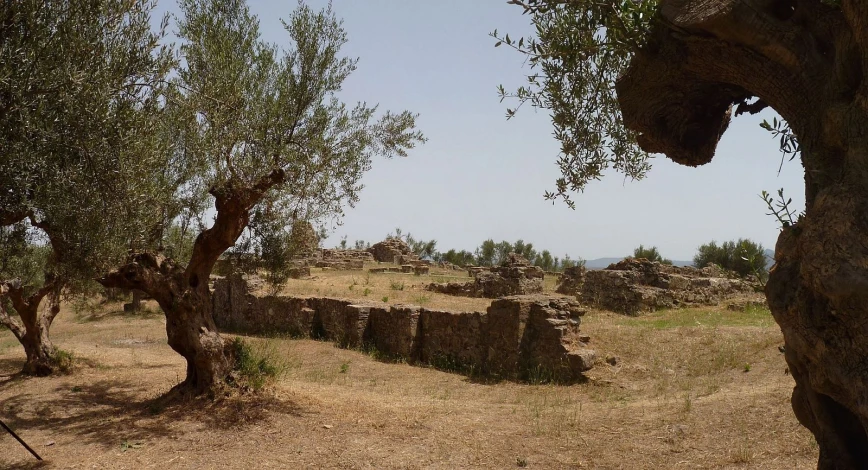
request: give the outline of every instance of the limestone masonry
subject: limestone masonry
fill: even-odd
[[[754,285],[744,280],[726,277],[726,273],[718,267],[712,266],[700,269],[689,267],[676,267],[646,260],[629,258],[611,265],[603,270],[587,271],[581,290],[581,299],[586,304],[624,314],[633,315],[662,308],[670,308],[697,305],[712,305],[731,297],[754,293]]]
[[[581,373],[592,368],[595,360],[595,352],[587,348],[587,338],[579,335],[580,318],[585,312],[574,299],[559,296],[539,295],[508,296],[493,301],[487,312],[453,312],[427,309],[411,305],[392,305],[328,298],[301,298],[281,296],[256,296],[251,294],[247,281],[239,273],[214,283],[213,316],[218,327],[225,330],[255,333],[283,333],[332,341],[342,347],[375,347],[383,356],[444,368],[511,379],[523,379],[544,377],[559,381],[571,381],[580,378]]]
[[[496,298],[511,295],[522,295],[542,293],[543,287],[544,271],[540,268],[532,265],[526,259],[514,253],[510,253],[506,260],[499,266],[487,268],[477,267],[468,268],[469,274],[474,277],[474,281],[465,283],[430,284],[427,289],[436,292],[451,295],[473,297]]]

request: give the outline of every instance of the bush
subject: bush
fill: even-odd
[[[742,277],[754,275],[761,279],[765,279],[768,273],[766,268],[765,251],[762,245],[747,239],[740,239],[736,241],[728,241],[719,245],[714,241],[700,246],[694,258],[694,267],[701,268],[713,263],[723,268],[734,272]]]
[[[73,371],[75,360],[73,353],[58,348],[56,349],[52,358],[54,364],[59,372],[65,374],[69,374]]]
[[[267,343],[255,347],[242,338],[236,337],[232,343],[235,360],[234,370],[241,385],[245,385],[256,391],[262,389],[266,384],[284,374],[286,370],[286,364],[277,357],[277,352]]]
[[[654,261],[659,262],[663,264],[667,264],[671,265],[672,261],[668,259],[664,259],[660,254],[656,246],[653,246],[649,248],[646,248],[642,245],[641,245],[633,251],[633,258],[642,258],[646,259],[650,261]]]

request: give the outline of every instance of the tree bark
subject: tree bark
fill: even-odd
[[[187,360],[186,378],[178,388],[197,394],[212,392],[224,382],[232,367],[231,356],[217,330],[211,315],[211,295],[207,282],[191,286],[184,269],[170,259],[150,253],[140,253],[132,256],[128,263],[98,281],[104,286],[140,290],[145,292],[157,301],[166,316],[166,329],[169,346]]]
[[[796,384],[791,403],[798,420],[814,434],[819,446],[819,470],[868,469],[868,15],[868,1],[844,0],[839,8],[814,0],[662,0],[661,20],[616,86],[626,126],[637,132],[639,144],[647,151],[664,153],[676,162],[693,166],[705,164],[714,157],[717,145],[730,120],[732,107],[755,97],[776,110],[790,126],[799,140],[805,175],[806,213],[793,224],[785,224],[776,246],[775,261],[766,288],[770,309],[785,338],[785,358]]]
[[[25,349],[26,359],[22,372],[29,375],[45,376],[53,373],[56,369],[55,358],[56,349],[50,339],[49,334],[50,327],[59,310],[59,306],[55,295],[49,308],[43,313],[39,313],[39,307],[45,296],[52,292],[54,286],[49,283],[30,296],[25,296],[23,287],[15,283],[4,283],[0,289],[0,323],[10,329]],[[9,300],[20,318],[20,323],[13,318],[3,304],[5,299]]]
[[[250,211],[263,197],[270,188],[285,181],[285,173],[278,168],[251,185],[243,186],[233,181],[218,189],[210,190],[216,201],[217,216],[213,226],[199,234],[194,243],[190,261],[185,268],[171,259],[152,253],[132,254],[128,263],[99,280],[103,286],[142,290],[156,300],[165,314],[168,344],[187,360],[186,379],[177,387],[195,394],[212,393],[225,382],[234,365],[232,350],[218,333],[212,317],[211,291],[208,284],[211,272],[220,255],[234,244],[248,224]]]
[[[854,180],[845,176],[840,183],[821,188],[809,202],[805,216],[794,225],[783,230],[776,246],[775,263],[765,289],[771,310],[784,335],[787,365],[796,383],[792,397],[792,405],[798,420],[814,434],[820,449],[818,469],[859,469],[868,466],[868,328],[868,179]],[[845,172],[849,175],[863,173],[868,166],[868,150],[864,147],[849,159],[858,168]],[[868,118],[864,128],[868,131]]]

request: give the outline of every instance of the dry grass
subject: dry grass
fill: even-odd
[[[466,271],[446,270],[432,268],[430,275],[417,276],[413,274],[395,273],[384,273],[372,274],[367,272],[367,268],[378,267],[378,263],[366,263],[364,272],[358,271],[340,271],[328,270],[324,271],[320,268],[311,268],[311,278],[288,281],[281,293],[289,295],[335,297],[383,302],[393,304],[402,303],[418,305],[429,308],[459,311],[484,311],[491,304],[491,299],[472,299],[441,294],[425,290],[425,286],[433,282],[465,282],[472,281]]]
[[[287,373],[263,396],[169,405],[161,397],[184,375],[183,360],[166,346],[164,320],[159,316],[131,317],[108,310],[79,316],[64,308],[52,333],[57,345],[74,353],[81,363],[73,375],[36,379],[16,377],[24,354],[8,332],[0,332],[0,416],[48,460],[47,468],[378,468],[566,468],[633,469],[724,468],[793,469],[815,467],[818,450],[809,433],[798,425],[788,404],[793,381],[784,371],[780,333],[766,311],[731,312],[715,309],[668,311],[634,319],[592,310],[582,326],[601,356],[617,356],[617,366],[599,363],[584,383],[567,387],[510,383],[485,384],[433,369],[378,362],[366,354],[310,340],[261,339],[286,361]],[[364,290],[366,274],[326,272],[314,280],[292,282],[287,292],[348,297],[390,297],[390,302],[410,302],[420,292],[406,286],[425,281],[412,275],[371,275],[366,296],[348,288],[354,276]],[[34,468],[31,457],[9,437],[0,437],[0,468]],[[429,294],[429,307],[482,311],[488,302]],[[392,280],[404,280],[405,290],[391,290]]]

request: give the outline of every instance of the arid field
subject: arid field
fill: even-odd
[[[252,339],[257,346],[284,364],[287,372],[261,393],[179,403],[164,396],[184,375],[184,360],[166,345],[164,318],[152,301],[141,315],[122,314],[121,304],[100,304],[95,300],[89,307],[65,305],[51,332],[55,344],[76,357],[72,374],[30,379],[17,375],[25,359],[22,349],[10,332],[0,332],[0,397],[4,420],[46,460],[41,465],[7,434],[0,437],[0,468],[109,468],[113,469],[226,468],[444,468],[632,469],[723,468],[780,469],[813,468],[818,449],[810,433],[798,424],[788,403],[793,383],[779,348],[784,342],[768,310],[729,311],[723,307],[664,311],[633,318],[591,309],[581,323],[600,359],[585,381],[570,386],[511,382],[492,383],[426,367],[381,362],[365,352],[339,349],[330,343],[277,337]],[[490,300],[452,297],[424,291],[424,282],[468,277],[463,271],[436,271],[430,276],[313,270],[313,279],[289,281],[284,293],[358,298],[460,310],[484,310]],[[553,291],[554,281],[546,277],[546,291]]]

